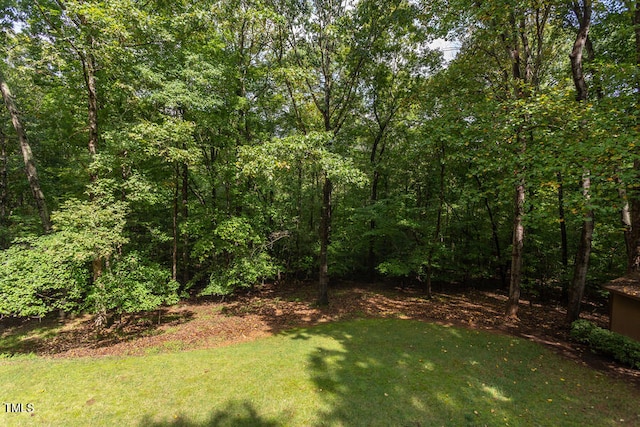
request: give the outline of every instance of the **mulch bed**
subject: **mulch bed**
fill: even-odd
[[[310,326],[325,322],[367,317],[411,319],[492,331],[520,337],[540,343],[566,357],[616,378],[624,379],[640,388],[640,371],[627,368],[609,359],[594,354],[584,346],[571,341],[565,321],[566,310],[557,304],[522,301],[518,321],[505,321],[504,314],[507,298],[504,291],[443,286],[436,289],[433,299],[426,299],[422,288],[398,287],[381,283],[370,284],[342,282],[330,288],[330,304],[326,307],[315,307],[316,287],[312,282],[299,282],[294,284],[269,284],[226,300],[218,298],[195,298],[155,312],[125,316],[109,328],[98,333],[89,315],[63,321],[54,318],[41,321],[33,320],[17,322],[6,319],[0,321],[0,333],[5,335],[49,325],[61,327],[58,333],[22,341],[8,349],[0,348],[0,353],[29,353],[58,358],[122,355],[141,355],[180,350],[209,348],[257,339],[292,328]],[[609,319],[603,304],[586,306],[581,316],[603,327],[607,327]]]

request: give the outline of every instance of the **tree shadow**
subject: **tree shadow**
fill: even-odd
[[[540,377],[545,363],[551,363],[545,349],[528,342],[503,335],[494,337],[477,331],[424,323],[392,319],[377,320],[365,319],[357,321],[331,324],[284,333],[293,340],[319,342],[306,358],[308,370],[322,404],[318,413],[316,426],[387,426],[409,426],[452,425],[460,426],[505,425],[556,425],[574,422],[567,414],[588,414],[583,418],[598,425],[609,424],[616,407],[594,409],[595,398],[583,403],[581,394],[561,391],[544,384],[545,377]],[[510,360],[514,347],[524,347],[530,359]],[[640,421],[640,416],[626,407],[623,419]]]
[[[119,343],[132,341],[144,337],[162,334],[162,327],[179,325],[191,321],[195,314],[190,311],[172,312],[167,306],[157,310],[123,315],[121,319],[110,326],[101,330],[96,330],[92,315],[83,315],[79,317],[62,319],[53,314],[41,319],[0,319],[0,354],[23,355],[29,354],[48,355],[54,355],[81,349],[97,349],[109,347]]]
[[[139,427],[221,427],[225,426],[242,427],[274,427],[282,425],[282,420],[268,420],[261,417],[250,402],[245,402],[235,401],[230,403],[223,409],[212,411],[208,419],[203,422],[192,421],[183,414],[177,415],[174,419],[157,421],[148,415],[139,423]]]

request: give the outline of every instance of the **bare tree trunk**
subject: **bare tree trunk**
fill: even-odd
[[[630,226],[628,232],[627,247],[628,245],[627,273],[640,272],[640,192],[637,187],[632,189],[630,196]],[[640,70],[640,1],[630,2],[629,8],[632,13],[632,25],[634,29],[635,41],[636,63],[636,68]],[[634,160],[634,169],[637,177],[640,177],[640,161]],[[636,78],[636,96],[640,101],[640,79]]]
[[[588,210],[583,221],[581,236],[575,261],[574,274],[569,293],[569,301],[567,309],[567,320],[570,324],[579,317],[581,300],[585,289],[594,225],[592,210]],[[579,28],[570,57],[573,79],[576,90],[576,100],[580,103],[584,103],[588,97],[588,90],[583,71],[583,54],[587,41],[590,26],[592,7],[591,0],[583,0],[582,4],[574,3],[574,12],[579,23]],[[583,174],[582,186],[584,198],[587,206],[589,202],[591,181],[590,176],[590,171],[586,170]]]
[[[6,136],[0,128],[0,224],[4,225],[8,215],[8,188],[7,165],[7,154],[6,145],[7,141]],[[5,242],[0,242],[0,246],[3,247]]]
[[[558,184],[558,211],[560,228],[561,242],[561,262],[564,270],[566,270],[568,266],[568,248],[567,235],[565,215],[564,206],[564,189],[562,176],[561,172],[557,174]]]
[[[569,302],[567,312],[567,321],[571,323],[579,318],[581,301],[584,293],[589,260],[591,249],[591,245],[594,227],[593,215],[593,211],[589,210],[586,215],[584,220],[574,268],[574,274],[569,293]],[[583,194],[588,204],[590,188],[590,177],[586,173],[583,179]]]
[[[82,66],[84,82],[87,93],[87,103],[88,113],[87,117],[88,131],[88,150],[92,162],[96,156],[99,140],[98,117],[98,104],[97,85],[95,76],[96,70],[96,61],[93,52],[95,41],[93,35],[89,34],[86,37],[86,51],[77,47],[73,42],[69,41],[72,48],[77,54]],[[102,274],[104,265],[104,260],[101,256],[97,256],[92,262],[94,284],[99,284],[98,280]],[[97,307],[95,322],[97,327],[102,327],[106,318],[106,307]],[[86,17],[79,14],[74,22],[78,28],[84,26],[88,28]],[[95,183],[98,177],[96,172],[90,166],[89,175],[91,184]],[[94,201],[95,195],[91,187],[89,194],[90,201]]]
[[[88,124],[89,134],[88,149],[89,153],[92,158],[97,154],[97,150],[99,137],[98,124],[98,106],[97,87],[95,77],[95,60],[92,54],[88,54],[86,57],[82,58],[83,73],[87,90],[88,110]],[[97,174],[94,172],[90,172],[90,179],[93,184],[97,179]],[[93,38],[90,38],[90,42],[93,43]],[[91,196],[93,199],[93,194]]]
[[[521,126],[515,133],[519,151],[519,169],[514,172],[518,180],[516,185],[512,239],[512,254],[509,293],[506,310],[506,319],[518,319],[519,300],[521,292],[521,285],[523,258],[524,237],[525,233],[523,220],[524,216],[525,188],[524,166],[522,164],[526,150],[526,143],[522,135],[523,130]],[[524,44],[525,48],[523,52],[525,57],[523,62],[519,46],[520,37],[524,37],[524,19],[520,21],[521,29],[516,26],[515,16],[512,16],[511,21],[512,30],[511,41],[511,46],[507,46],[507,51],[511,58],[512,74],[515,84],[515,96],[520,99],[526,98],[528,91],[526,78],[530,75],[530,69],[526,65],[524,74],[522,70],[522,63],[528,64],[528,56],[527,43]]]
[[[378,187],[380,179],[380,173],[378,166],[380,159],[384,153],[386,144],[384,137],[385,130],[391,119],[391,115],[384,123],[380,123],[378,118],[379,129],[375,137],[370,157],[370,162],[373,168],[373,176],[371,185],[370,202],[373,206],[378,201]],[[370,220],[370,231],[372,232],[369,241],[368,268],[371,281],[375,276],[375,268],[376,260],[374,248],[375,239],[373,232],[377,225],[375,219]],[[380,150],[377,149],[380,144],[381,146]]]
[[[619,178],[616,181],[619,186],[618,193],[623,205],[620,211],[621,218],[621,222],[624,228],[624,238],[627,257],[627,272],[631,273],[630,267],[634,264],[631,262],[635,248],[634,247],[632,235],[632,213],[625,185]]]
[[[329,280],[328,269],[328,247],[330,240],[331,208],[332,183],[325,171],[324,175],[323,192],[320,225],[320,251],[319,262],[320,266],[319,277],[319,294],[317,302],[318,305],[328,305],[328,284]]]
[[[515,200],[515,208],[513,230],[512,255],[509,296],[506,312],[506,318],[517,319],[518,306],[520,295],[520,286],[522,274],[524,239],[524,226],[523,222],[525,197],[525,188],[524,179],[522,178],[516,187]]]
[[[499,267],[499,272],[501,280],[502,285],[506,286],[507,282],[506,277],[506,268],[502,262],[502,254],[498,230],[498,226],[495,219],[493,212],[490,205],[488,197],[484,196],[484,202],[490,221],[492,229],[492,239],[493,239],[496,252],[495,258],[498,263]],[[476,174],[475,179],[478,184],[480,191],[483,191],[483,187],[482,183]]]
[[[188,233],[183,230],[182,241],[182,276],[183,286],[186,286],[189,280],[189,270],[188,265],[189,252],[188,248],[189,242]],[[188,164],[182,164],[182,203],[182,220],[184,224],[188,216]]]
[[[18,111],[9,88],[2,75],[0,75],[0,89],[7,109],[8,109],[11,119],[19,140],[24,161],[26,174],[45,233],[51,232],[51,224],[45,198],[40,186],[36,167],[31,148],[27,138],[26,132],[23,127]]]
[[[179,171],[177,163],[175,166],[174,188],[174,192],[172,204],[172,273],[172,280],[177,280],[177,276],[178,242],[178,204],[179,190],[178,177]]]
[[[558,196],[558,214],[561,243],[561,252],[562,278],[562,286],[561,297],[562,301],[568,301],[569,295],[569,287],[565,280],[568,270],[568,244],[566,220],[564,205],[564,186],[562,172],[557,173],[558,188],[557,192]]]
[[[429,249],[427,260],[426,285],[427,298],[432,299],[432,265],[434,249],[438,242],[440,235],[442,218],[442,214],[444,203],[444,195],[445,185],[444,181],[445,177],[445,147],[443,142],[441,149],[441,160],[439,194],[439,200],[437,216],[436,227],[431,247]]]
[[[369,277],[372,281],[375,277],[376,258],[374,245],[376,239],[373,233],[377,225],[375,219],[371,219],[370,222],[369,227],[371,234],[369,238],[368,258],[367,265],[368,263]],[[380,174],[377,168],[374,163],[374,170],[371,187],[371,192],[370,201],[372,205],[375,204],[378,198],[378,186]]]

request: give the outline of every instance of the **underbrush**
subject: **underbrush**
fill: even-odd
[[[582,319],[573,322],[571,329],[571,336],[578,341],[588,345],[594,351],[612,357],[616,360],[633,368],[640,369],[640,342],[634,340],[618,333],[599,327],[586,320]]]

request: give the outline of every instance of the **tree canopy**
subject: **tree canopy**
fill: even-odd
[[[542,294],[558,288],[569,294],[571,318],[577,317],[584,288],[640,267],[640,160],[638,153],[640,74],[640,3],[625,1],[510,1],[484,2],[424,0],[244,0],[168,1],[100,0],[4,0],[0,20],[3,56],[0,69],[4,107],[0,116],[0,316],[41,316],[56,310],[93,312],[101,325],[113,314],[153,309],[190,294],[226,295],[266,280],[318,280],[320,305],[329,303],[331,279],[391,279],[422,284],[430,297],[432,282],[492,280],[509,291],[508,315],[516,316],[520,291]],[[439,46],[456,54],[448,61]]]

